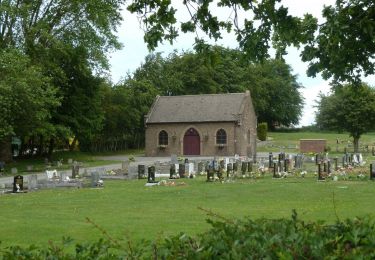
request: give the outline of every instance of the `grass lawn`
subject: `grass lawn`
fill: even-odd
[[[321,132],[292,132],[288,133],[274,132],[269,132],[268,137],[270,140],[266,145],[258,146],[257,149],[258,152],[282,152],[299,153],[299,139],[327,139],[327,145],[330,149],[330,153],[335,153],[337,147],[339,152],[343,153],[346,146],[348,152],[353,152],[352,139],[348,133]],[[363,135],[360,140],[360,146],[361,152],[367,151],[364,149],[367,145],[369,148],[369,152],[371,152],[371,148],[375,146],[375,132],[371,132]],[[339,140],[339,144],[337,146],[337,139]]]
[[[49,240],[59,242],[63,236],[73,238],[77,241],[95,240],[101,236],[101,232],[85,220],[86,216],[103,228],[113,237],[119,239],[126,237],[136,241],[143,239],[156,239],[161,236],[178,233],[182,231],[192,235],[206,230],[210,227],[205,221],[207,214],[197,208],[202,207],[228,218],[250,216],[254,218],[266,217],[271,218],[290,217],[292,209],[296,209],[301,219],[314,220],[320,219],[332,222],[336,221],[335,206],[338,216],[342,219],[369,214],[375,218],[373,196],[375,188],[375,182],[361,181],[317,182],[315,177],[276,179],[267,176],[258,180],[239,179],[231,183],[206,183],[204,178],[178,180],[187,185],[170,187],[144,187],[145,180],[119,181],[105,181],[105,189],[66,189],[44,190],[24,194],[0,196],[0,240],[3,246],[19,244],[25,246],[31,244],[46,245]],[[335,197],[335,203],[333,203],[333,192]]]

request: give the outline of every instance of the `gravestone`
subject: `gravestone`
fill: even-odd
[[[144,179],[145,177],[145,165],[140,164],[139,166],[138,164],[138,179]]]
[[[129,160],[126,160],[122,162],[122,164],[121,168],[124,174],[128,174],[129,170],[129,164],[130,164]]]
[[[32,171],[33,169],[33,165],[28,165],[26,169],[28,170],[26,171]]]
[[[375,163],[371,163],[373,164],[370,164],[370,180],[375,180]]]
[[[233,173],[237,173],[238,169],[238,162],[237,161],[233,163]]]
[[[268,158],[268,168],[272,168],[273,160],[273,156],[272,152],[270,152]]]
[[[79,177],[79,172],[80,166],[76,164],[75,163],[72,167],[72,177],[73,179]]]
[[[23,192],[23,177],[24,176],[18,175],[14,177],[13,188],[13,193]]]
[[[148,178],[148,183],[154,183],[155,181],[155,166],[149,166],[148,169],[148,175],[147,180]]]
[[[5,162],[1,161],[0,162],[0,172],[4,172],[5,170]]]
[[[67,172],[63,171],[61,172],[60,173],[60,181],[64,181],[69,180],[69,177]]]
[[[215,173],[213,166],[211,165],[208,166],[207,175],[207,181],[210,182],[214,181],[214,171]]]
[[[202,173],[204,169],[203,170],[204,165],[203,162],[199,162],[198,165],[198,170],[197,170],[200,175]]]
[[[73,159],[71,158],[68,159],[68,164],[72,164],[73,163]]]
[[[176,172],[176,168],[175,164],[171,164],[170,167],[170,179],[171,179],[175,178]]]
[[[100,178],[100,176],[99,172],[95,171],[91,173],[91,187],[98,187],[100,186],[99,182]]]
[[[277,163],[275,163],[277,162],[273,163],[273,178],[279,178],[278,171]]]
[[[233,168],[233,164],[232,163],[228,163],[227,168],[227,178],[232,174]]]
[[[318,163],[318,180],[321,181],[321,180],[325,180],[325,178],[322,173],[321,164],[322,163]]]
[[[11,173],[13,174],[17,174],[18,172],[17,168],[11,168]]]
[[[37,175],[35,174],[31,174],[27,176],[28,178],[28,190],[31,191],[37,189]]]
[[[289,170],[289,166],[290,160],[289,159],[285,159],[284,162],[284,172],[288,172]]]
[[[338,157],[335,157],[334,160],[334,168],[336,172],[338,169]]]
[[[179,164],[178,171],[179,169],[179,174],[180,178],[184,178],[185,176],[185,164]]]
[[[245,175],[247,170],[247,163],[246,162],[242,162],[241,165],[241,169],[242,175]]]
[[[248,173],[253,172],[253,163],[251,162],[247,162],[247,171],[250,172]]]

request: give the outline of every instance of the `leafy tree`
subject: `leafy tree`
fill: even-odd
[[[341,86],[337,86],[332,94],[326,95],[321,94],[317,106],[318,110],[316,116],[316,120],[317,124],[320,128],[332,130],[347,131],[353,137],[354,151],[358,153],[359,142],[361,135],[375,129],[375,89],[367,85],[363,84],[358,86],[349,85]]]
[[[8,161],[11,159],[10,148],[10,137],[14,135],[23,136],[33,134],[44,131],[50,127],[48,120],[51,116],[51,110],[60,104],[56,96],[56,89],[50,86],[50,82],[49,78],[45,77],[39,67],[32,65],[30,59],[20,52],[13,49],[2,49],[0,52],[0,142],[0,160]]]
[[[51,88],[50,92],[54,92],[57,99],[61,100],[61,108],[49,110],[52,118],[44,117],[49,126],[48,130],[37,132],[41,148],[46,139],[49,143],[49,153],[52,152],[56,138],[66,138],[69,134],[80,138],[81,144],[89,141],[102,125],[103,116],[100,99],[100,86],[104,81],[94,74],[102,74],[108,67],[106,52],[121,47],[114,32],[122,20],[120,10],[125,0],[116,0],[112,1],[100,0],[85,1],[81,0],[64,0],[60,1],[48,0],[25,1],[5,0],[0,2],[0,48],[16,48],[29,57],[31,63],[40,69],[41,75],[40,79],[48,79],[43,86],[47,88]],[[25,139],[28,135],[32,141],[36,131],[24,133]],[[49,109],[49,104],[45,103],[45,109]],[[43,106],[43,99],[40,99],[40,105]],[[28,121],[22,122],[25,126]]]
[[[274,129],[274,127],[282,125],[287,126],[297,124],[302,113],[303,104],[304,104],[302,95],[299,91],[302,87],[297,81],[296,76],[291,73],[291,67],[280,60],[268,60],[261,64],[250,64],[246,71],[246,83],[251,91],[259,122],[267,122],[269,128]]]
[[[327,20],[322,24],[317,25],[317,19],[306,13],[303,18],[288,15],[288,9],[282,5],[283,0],[221,0],[217,1],[209,0],[187,0],[182,2],[190,15],[189,21],[182,21],[179,29],[175,9],[170,0],[133,0],[127,9],[140,16],[145,26],[145,34],[144,38],[150,49],[154,49],[160,42],[167,41],[172,42],[181,33],[202,31],[211,38],[216,40],[222,38],[223,31],[234,31],[241,49],[252,61],[262,61],[270,57],[268,51],[271,46],[276,49],[276,58],[281,58],[285,54],[287,46],[303,47],[302,60],[309,62],[308,75],[313,76],[322,71],[324,79],[332,78],[338,82],[359,82],[361,74],[366,76],[374,73],[374,64],[375,46],[374,41],[375,15],[375,2],[371,0],[337,0],[334,6],[326,6],[323,10],[323,16]],[[213,5],[217,8],[231,8],[232,19],[225,17],[222,21],[215,13]],[[196,50],[205,51],[207,47],[203,40],[196,37]],[[238,19],[240,11],[246,13],[243,20]]]
[[[374,61],[375,55],[375,2],[372,0],[341,0],[336,2],[336,6],[328,6],[323,9],[323,16],[327,21],[319,26],[319,32],[313,41],[309,42],[303,51],[302,58],[303,61],[309,61],[308,75],[314,76],[321,71],[324,79],[332,78],[336,82],[352,82],[357,83],[361,81],[360,76],[374,74],[375,70],[375,65]]]

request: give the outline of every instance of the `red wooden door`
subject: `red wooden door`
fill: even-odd
[[[183,151],[184,155],[200,155],[200,138],[199,133],[193,128],[191,128],[187,130],[184,136],[183,145]]]

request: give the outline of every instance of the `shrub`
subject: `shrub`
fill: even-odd
[[[240,220],[230,220],[219,216],[220,221],[208,220],[212,227],[209,231],[195,237],[183,233],[153,242],[145,241],[135,244],[128,241],[117,241],[110,237],[103,230],[103,235],[107,239],[101,239],[97,242],[84,244],[77,244],[74,250],[68,250],[63,246],[50,245],[47,249],[43,249],[32,246],[25,248],[16,246],[0,250],[0,258],[5,259],[122,259],[244,259],[252,258],[257,259],[366,259],[375,259],[375,221],[369,217],[357,218],[352,220],[338,221],[334,224],[329,225],[321,221],[313,222],[305,222],[297,218],[297,214],[294,211],[291,219],[263,219],[254,220],[247,218]]]
[[[266,141],[267,137],[267,132],[268,130],[267,123],[263,122],[264,123],[259,123],[257,129],[257,133],[258,139],[262,141]]]

